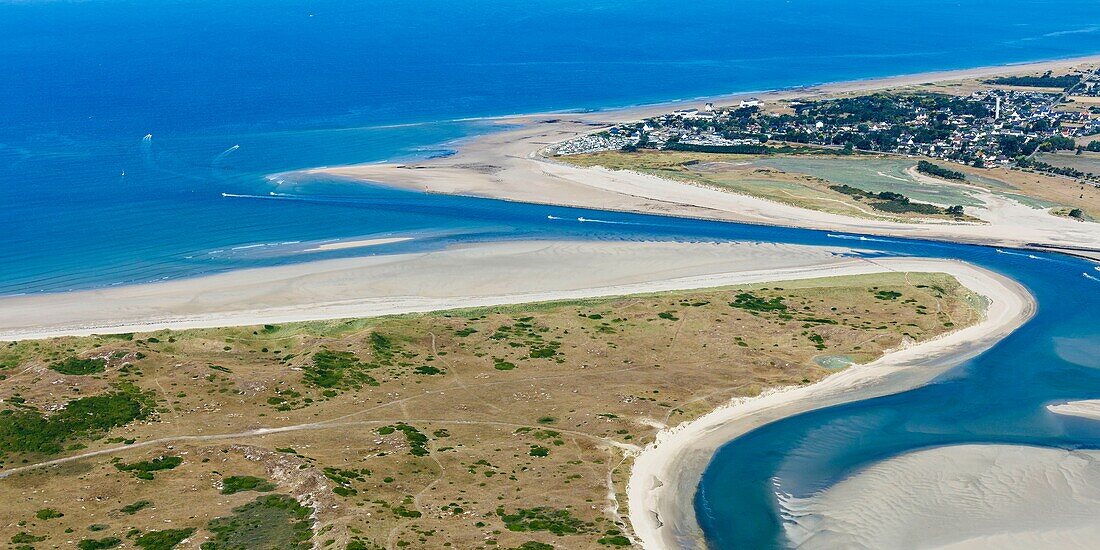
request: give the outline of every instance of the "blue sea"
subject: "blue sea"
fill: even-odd
[[[837,245],[847,241],[818,232],[560,208],[416,193],[290,172],[304,168],[447,154],[456,142],[492,130],[485,117],[545,110],[591,110],[707,95],[1100,53],[1100,14],[1095,1],[947,1],[764,0],[679,2],[575,1],[264,2],[0,0],[0,295],[63,291],[193,276],[227,270],[343,256],[431,249],[458,242],[535,238],[745,240]],[[960,442],[1010,442],[1073,448],[1100,446],[1100,423],[1048,414],[1045,403],[1100,397],[1100,272],[1087,262],[1069,257],[895,239],[858,242],[872,254],[962,258],[1007,274],[1029,287],[1040,301],[1038,316],[995,348],[915,391],[808,413],[763,427],[725,446],[713,459],[697,495],[696,510],[709,541],[716,548],[782,547],[775,491],[804,497],[869,464],[910,450]],[[320,241],[390,235],[412,236],[415,240],[363,250],[304,253]]]
[[[237,268],[316,259],[296,244],[395,233],[423,238],[369,253],[386,253],[461,240],[527,236],[533,231],[507,207],[487,206],[482,218],[455,211],[456,201],[392,192],[334,180],[279,176],[288,170],[445,154],[452,143],[490,129],[480,118],[533,111],[596,109],[740,91],[770,89],[842,80],[1100,53],[1100,13],[1094,1],[946,1],[758,0],[682,2],[577,1],[533,2],[253,1],[154,0],[0,1],[0,295],[56,291],[184,277]]]

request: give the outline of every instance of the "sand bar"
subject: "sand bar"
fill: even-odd
[[[1100,420],[1100,399],[1094,399],[1090,400],[1085,400],[1073,401],[1061,404],[1053,404],[1046,407],[1049,411],[1056,414],[1081,417],[1096,420]]]
[[[176,281],[64,293],[0,298],[0,340],[100,333],[225,326],[381,315],[462,307],[634,293],[657,290],[714,286],[747,278],[757,280],[803,272],[824,276],[830,267],[846,265],[850,269],[874,269],[868,263],[841,255],[848,249],[750,243],[594,242],[525,241],[458,246],[438,251],[329,260],[232,272]]]
[[[303,250],[302,252],[314,252],[338,250],[376,246],[401,242],[412,240],[412,237],[390,237],[386,238],[377,238],[347,241],[343,241],[321,244],[317,246]]]
[[[783,503],[784,512],[795,520],[786,524],[786,534],[796,548],[811,550],[821,548],[1020,548],[1091,548],[1100,536],[1100,451],[1076,451],[1030,446],[998,445],[957,445],[910,452],[872,465],[820,493],[806,499],[791,499]]]
[[[1016,282],[986,270],[956,261],[908,259],[883,259],[875,262],[886,268],[904,271],[940,271],[955,276],[963,285],[990,300],[983,321],[977,324],[911,347],[892,352],[874,362],[849,368],[812,385],[773,390],[754,398],[737,400],[702,417],[661,432],[635,459],[627,490],[631,524],[645,548],[703,548],[704,544],[694,513],[694,496],[703,472],[717,448],[757,427],[791,415],[832,405],[895,393],[921,385],[945,370],[980,353],[1021,325],[1034,314],[1036,303],[1028,291]]]
[[[227,326],[395,314],[457,308],[710,287],[739,283],[881,272],[908,260],[866,260],[848,255],[849,249],[761,243],[709,243],[528,241],[467,245],[429,252],[342,259],[246,270],[176,281],[66,293],[0,298],[0,341],[68,335]],[[925,271],[955,263],[931,261],[918,266]]]

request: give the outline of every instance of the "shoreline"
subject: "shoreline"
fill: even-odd
[[[563,206],[843,232],[1013,247],[1044,247],[1064,250],[1085,249],[1081,255],[1100,257],[1100,234],[1092,225],[1050,215],[1015,202],[998,199],[987,205],[992,224],[908,223],[863,219],[801,208],[756,197],[625,170],[577,167],[543,155],[546,147],[621,122],[637,120],[685,107],[703,107],[705,102],[720,104],[753,95],[766,102],[957,80],[1100,63],[1100,55],[1045,62],[1036,62],[833,83],[766,92],[750,92],[584,113],[544,113],[498,118],[499,122],[514,127],[462,139],[450,156],[397,163],[386,162],[308,169],[288,174],[335,177],[414,191]]]
[[[663,431],[635,458],[627,486],[629,517],[636,536],[645,548],[664,548],[705,547],[694,509],[694,497],[702,475],[717,449],[760,426],[800,413],[842,403],[858,401],[904,391],[920,386],[939,374],[987,349],[1031,318],[1037,307],[1034,299],[1024,287],[1006,277],[961,262],[908,259],[889,262],[896,269],[916,271],[933,268],[956,277],[966,288],[990,299],[984,318],[980,323],[907,348],[894,351],[871,363],[850,367],[812,385],[773,389],[753,398],[736,400],[699,418]]]
[[[951,69],[870,77],[783,87],[770,90],[764,90],[733,92],[716,95],[705,95],[697,97],[606,108],[610,111],[627,110],[695,103],[739,99],[746,96],[779,93],[802,92],[839,86],[849,88],[841,91],[858,91],[858,88],[850,88],[864,83],[873,84],[885,81],[892,81],[908,83],[915,80],[919,83],[952,80],[958,78],[974,78],[997,75],[1007,70],[1011,72],[1069,67],[1085,63],[1100,63],[1100,53],[1095,54],[1015,62],[996,65],[987,65],[969,68]]]
[[[711,102],[730,101],[760,95],[802,93],[819,90],[825,93],[863,90],[862,85],[871,85],[870,89],[881,88],[884,82],[891,86],[899,84],[916,84],[948,80],[984,77],[1012,73],[1062,68],[1091,63],[1100,63],[1100,52],[1097,53],[960,68],[877,76],[785,86],[771,89],[734,91],[700,95],[686,98],[664,99],[591,108],[579,107],[568,107],[501,114],[434,119],[403,123],[386,123],[370,127],[375,128],[394,128],[457,122],[487,122],[501,124],[534,117],[611,114],[633,112],[648,112],[658,108],[657,114],[664,114],[665,109]],[[463,142],[478,139],[479,135],[463,136],[444,143],[428,145],[459,145]],[[300,170],[289,170],[278,172],[284,174],[309,170],[335,168],[340,166],[319,166]],[[393,162],[387,159],[373,164]],[[833,87],[844,87],[837,91]],[[423,157],[418,160],[431,160]]]
[[[0,342],[51,337],[249,325],[415,313],[440,310],[720,286],[777,274],[824,273],[831,267],[846,265],[851,269],[872,269],[866,260],[849,256],[850,249],[842,245],[828,247],[736,242],[719,243],[559,241],[516,241],[459,245],[437,251],[337,259],[234,271],[196,278],[60,294],[47,294],[0,298]]]
[[[816,212],[722,191],[710,190],[746,210],[793,209],[798,213],[783,220],[761,215],[737,215],[732,212],[687,201],[670,200],[633,195],[638,201],[606,202],[616,191],[578,194],[580,200],[572,200],[570,189],[563,193],[536,193],[519,196],[506,192],[455,187],[435,189],[411,181],[394,168],[420,163],[427,164],[456,159],[473,150],[484,148],[484,141],[493,137],[512,135],[518,129],[507,129],[466,136],[438,145],[452,146],[456,154],[443,157],[427,157],[404,161],[384,161],[359,164],[325,166],[276,172],[267,177],[299,174],[332,176],[400,189],[544,205],[596,209],[614,212],[652,214],[712,221],[725,221],[745,224],[845,232],[933,241],[947,240],[985,246],[1002,246],[1059,252],[1100,262],[1100,236],[1087,247],[1071,240],[1062,242],[1041,242],[1025,239],[995,238],[967,235],[922,234],[919,223],[884,232],[867,225],[868,220],[840,217],[842,225],[815,223]],[[496,115],[382,125],[378,127],[401,127],[460,121],[493,123],[503,126],[520,126],[521,131],[540,118],[568,116],[595,119],[613,117],[600,123],[608,124],[667,112],[675,107],[693,105],[700,107],[706,102],[731,101],[752,96],[771,96],[778,98],[876,89],[901,85],[1075,66],[1088,63],[1100,63],[1100,53],[1091,55],[878,77],[795,86],[772,90],[734,92],[718,95],[603,108],[589,111],[566,109],[523,114]],[[23,292],[0,296],[0,299],[37,295],[56,295],[113,288],[108,282],[87,287],[44,293]],[[543,158],[543,163],[579,173],[584,178],[590,172]],[[117,286],[133,287],[159,284],[156,280],[126,283]],[[177,281],[210,276],[201,274],[170,280]],[[345,247],[327,247],[323,245],[313,252]],[[388,244],[395,241],[370,242],[370,244]],[[353,236],[335,237],[340,242]],[[307,260],[303,264],[326,260]],[[590,132],[595,126],[586,126]]]
[[[547,241],[467,245],[438,252],[336,260],[236,272],[194,280],[147,285],[189,303],[196,296],[234,296],[240,286],[274,288],[277,292],[314,283],[345,281],[354,274],[366,281],[388,276],[409,285],[353,300],[317,302],[315,293],[304,303],[256,309],[264,301],[252,296],[239,297],[252,308],[223,310],[117,325],[45,327],[13,333],[0,315],[0,339],[28,339],[109,332],[144,332],[165,329],[202,328],[388,315],[511,304],[565,300],[898,271],[947,273],[976,293],[990,299],[982,322],[912,347],[893,351],[873,363],[851,367],[810,386],[768,389],[758,397],[734,401],[692,421],[664,430],[634,459],[626,491],[631,529],[647,548],[697,546],[701,536],[694,514],[693,498],[701,476],[716,449],[752,429],[790,415],[830,405],[894,393],[921,385],[950,367],[985,350],[1027,320],[1035,312],[1034,298],[1020,285],[1004,277],[957,260],[896,258],[870,259],[844,256],[849,249],[752,243],[603,243]],[[542,272],[552,265],[570,281],[548,291],[543,280],[532,287],[500,288],[498,280],[525,280],[523,269]],[[117,288],[107,292],[89,292],[78,301],[93,310],[128,299],[129,288]],[[27,297],[21,310],[49,313],[51,304],[42,297]],[[442,272],[447,274],[447,290],[421,294],[412,291],[419,285],[437,285]],[[434,277],[409,283],[410,273],[435,273]],[[67,299],[51,305],[68,315]],[[459,275],[455,265],[467,265],[466,273],[478,281]],[[577,282],[572,279],[586,272],[600,275]],[[660,272],[653,274],[653,262],[663,261]],[[341,284],[333,287],[338,295],[348,289]],[[9,323],[13,308],[2,308]],[[156,296],[137,295],[139,301]]]
[[[909,85],[995,76],[1052,69],[1070,68],[1083,64],[1100,63],[1100,52],[1091,54],[954,69],[937,70],[913,73],[907,73],[795,85],[771,89],[736,91],[685,98],[661,100],[588,109],[578,107],[509,114],[464,117],[413,123],[407,125],[449,122],[491,122],[502,123],[536,117],[575,115],[590,115],[595,116],[611,114],[642,113],[665,114],[669,108],[699,105],[744,99],[751,96],[774,95],[785,97],[791,94],[802,96],[810,92],[817,94],[839,93],[879,89],[903,85]],[[476,139],[481,136],[475,135],[457,139],[455,144]]]
[[[952,274],[974,292],[993,298],[985,321],[907,349],[895,351],[872,363],[848,368],[812,386],[769,390],[759,396],[719,408],[695,420],[664,431],[634,460],[627,489],[631,527],[646,547],[669,547],[699,543],[699,528],[694,516],[693,498],[700,476],[717,448],[763,424],[812,409],[903,391],[920,385],[954,365],[981,352],[1025,322],[1035,312],[1035,301],[1019,283],[959,261],[900,259],[850,259],[820,264],[705,273],[637,282],[616,282],[571,289],[533,290],[481,295],[424,297],[415,294],[325,302],[316,301],[231,312],[195,313],[127,322],[14,331],[0,323],[0,341],[115,332],[141,332],[165,329],[203,328],[414,313],[469,307],[570,299],[879,272],[892,269],[911,271],[933,270]],[[775,203],[731,199],[728,212],[703,205],[718,195],[702,192],[685,194],[652,181],[608,182],[608,186],[564,187],[551,192],[545,184],[518,194],[500,196],[499,188],[475,186],[469,195],[504,200],[678,216],[930,240],[953,240],[988,246],[1034,246],[1045,250],[1081,248],[1081,240],[1047,241],[1013,238],[998,240],[971,235],[889,232],[864,223],[817,221],[800,208],[791,212],[787,223],[778,223],[767,212]],[[448,249],[434,253],[316,261],[259,270],[236,270],[218,275],[79,292],[0,298],[0,306],[20,303],[20,308],[3,307],[7,316],[39,308],[40,303],[82,302],[84,297],[98,295],[108,302],[116,289],[140,294],[179,284],[181,304],[205,300],[209,294],[230,293],[233,287],[210,288],[210,278],[240,284],[259,272],[297,275],[266,281],[269,291],[300,290],[322,268],[387,263],[454,251]],[[746,92],[710,97],[709,101],[729,101],[755,94],[770,97],[819,95],[915,84],[929,81],[970,78],[1100,61],[1100,55],[1085,57],[876,78],[763,92]],[[538,120],[556,113],[495,117],[503,123],[526,121],[522,128],[472,137],[460,144],[456,155],[417,163],[430,164],[469,162],[462,151],[488,149],[502,158],[508,151],[495,152],[500,139],[536,128],[520,145],[531,145],[546,135]],[[580,128],[595,129],[583,120],[610,120],[706,102],[707,97],[580,114]],[[575,172],[562,179],[563,166],[534,158],[538,150],[514,157],[521,162],[534,163],[540,174],[566,181],[589,177],[590,172]],[[300,171],[307,173],[338,174],[365,168],[390,167],[389,173],[399,173],[399,164],[374,164]],[[418,190],[420,184],[409,181],[380,183]],[[522,170],[508,181],[524,184]],[[438,179],[456,181],[454,171]],[[602,204],[616,195],[621,203]],[[486,248],[471,244],[458,250]]]

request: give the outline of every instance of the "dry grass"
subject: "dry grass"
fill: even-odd
[[[1079,183],[1067,178],[1020,170],[1003,168],[981,169],[951,165],[954,169],[996,180],[1007,185],[1012,192],[1054,203],[1065,208],[1080,208],[1093,219],[1100,219],[1100,186]],[[984,186],[980,179],[970,178],[969,184]],[[1005,191],[1005,189],[989,187],[992,191]]]
[[[622,495],[630,450],[651,442],[659,427],[694,418],[734,397],[755,395],[767,387],[812,383],[828,373],[812,359],[823,354],[867,362],[907,340],[922,341],[979,319],[977,299],[946,275],[892,273],[684,292],[354,320],[141,334],[130,340],[104,337],[68,338],[12,344],[0,349],[5,379],[0,395],[9,409],[17,395],[25,407],[49,411],[79,396],[94,395],[124,380],[157,395],[158,414],[56,455],[4,453],[4,471],[63,457],[103,451],[54,466],[30,468],[0,480],[0,537],[7,540],[21,532],[45,538],[39,546],[66,546],[85,538],[117,537],[129,545],[137,530],[197,528],[187,547],[196,547],[211,536],[206,523],[257,497],[257,492],[219,493],[225,476],[250,475],[274,481],[276,494],[289,494],[315,509],[314,543],[332,548],[513,548],[531,540],[562,548],[601,548],[628,527],[614,495]],[[305,380],[317,351],[351,352],[378,385],[315,387]],[[577,533],[508,530],[500,515],[541,507],[569,514]],[[110,356],[106,373],[66,377],[45,367],[60,357]],[[145,481],[113,467],[112,459],[132,463],[163,456],[182,456],[183,464]],[[753,311],[729,305],[743,292],[765,301],[781,298],[786,310]],[[424,454],[400,428],[399,421],[424,436]],[[129,515],[119,510],[142,499],[152,504]],[[47,507],[65,515],[43,521],[35,513]],[[282,432],[256,433],[260,428],[285,428]]]
[[[883,212],[867,204],[830,188],[835,182],[813,175],[794,173],[755,165],[754,161],[761,161],[760,156],[712,153],[678,152],[645,150],[636,152],[609,151],[560,157],[558,159],[583,167],[600,166],[614,170],[628,170],[692,184],[706,186],[802,208],[859,218],[903,222],[916,222],[929,219],[946,220],[979,221],[970,217],[957,218],[945,215]],[[869,154],[867,158],[880,158]]]

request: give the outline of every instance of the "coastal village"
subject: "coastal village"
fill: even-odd
[[[829,148],[840,154],[863,152],[926,157],[978,167],[998,166],[1035,170],[1100,185],[1100,174],[1045,163],[1035,158],[1035,153],[1063,151],[1100,152],[1100,141],[1088,139],[1100,133],[1100,76],[1093,70],[1057,76],[1008,77],[983,81],[982,86],[965,96],[936,93],[878,93],[818,100],[783,100],[767,104],[756,98],[745,99],[734,105],[718,108],[709,103],[702,109],[684,109],[577,138],[557,145],[551,152],[560,156],[605,151],[647,149],[725,153],[766,154],[778,152],[805,152],[805,146]]]

